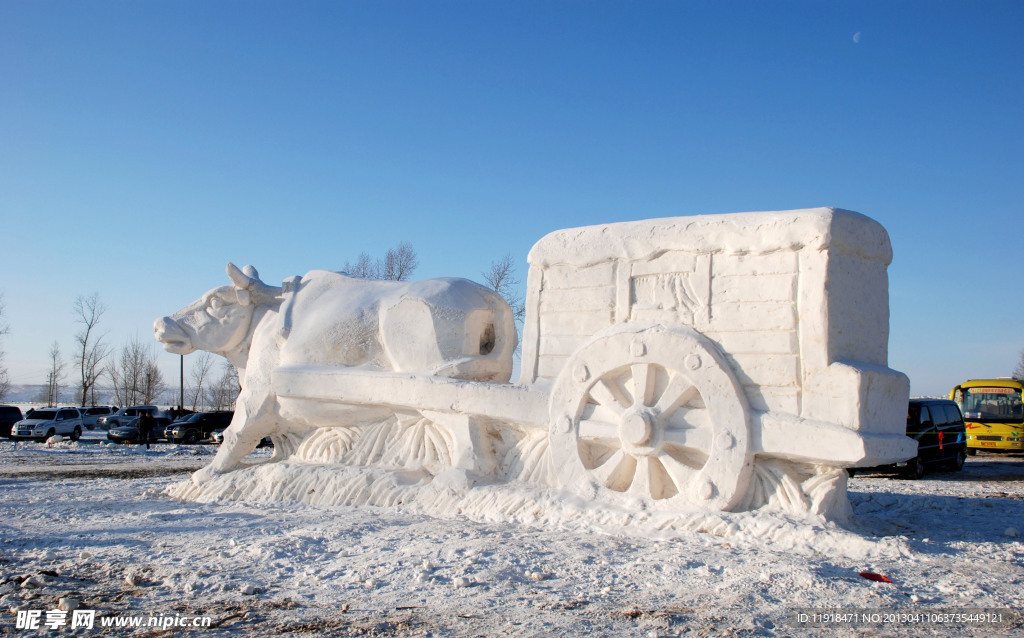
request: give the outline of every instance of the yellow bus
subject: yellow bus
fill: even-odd
[[[968,454],[974,455],[979,450],[1002,451],[1024,451],[1024,404],[1021,399],[1024,386],[1020,381],[1008,378],[970,380],[952,388],[950,398],[960,406],[966,426]]]

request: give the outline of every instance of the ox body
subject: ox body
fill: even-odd
[[[340,425],[356,426],[372,422],[387,414],[388,407],[353,404],[340,413],[335,408],[329,418],[294,408],[278,399],[271,386],[272,371],[283,366],[335,366],[373,371],[401,372],[478,381],[508,382],[512,372],[512,357],[517,342],[512,310],[497,293],[467,279],[449,278],[404,282],[366,280],[331,271],[314,270],[279,287],[264,285],[251,265],[242,270],[229,263],[227,270],[232,284],[215,288],[188,306],[155,322],[155,337],[169,353],[186,354],[200,349],[226,357],[238,371],[241,388],[234,417],[215,458],[203,474],[229,472],[265,437],[287,432]]]

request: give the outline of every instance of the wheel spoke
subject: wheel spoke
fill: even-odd
[[[631,369],[633,378],[633,405],[636,406],[640,405],[649,406],[653,396],[655,385],[656,374],[653,366],[645,363],[631,365]]]
[[[614,384],[605,379],[600,379],[589,391],[590,396],[598,403],[607,408],[612,409],[617,413],[621,413],[622,410],[629,407],[631,402],[625,397],[620,389]]]
[[[583,412],[580,416],[581,420],[594,420],[609,423],[617,423],[621,417],[621,410],[607,408],[597,402],[588,401]]]
[[[695,477],[699,470],[677,460],[666,452],[662,452],[657,455],[657,459],[673,482],[680,493],[684,492],[686,487]]]
[[[620,449],[613,454],[601,465],[593,470],[595,477],[601,485],[617,491],[623,491],[630,484],[636,464],[635,459]]]
[[[585,419],[580,421],[579,426],[579,437],[582,439],[618,439],[618,426],[614,424],[594,419]]]
[[[667,428],[664,432],[664,441],[688,448],[696,449],[706,454],[710,454],[712,442],[712,429],[704,426],[699,428]]]
[[[703,429],[712,427],[708,410],[704,409],[677,409],[668,420],[662,419],[662,423],[666,430],[688,428],[696,428]]]
[[[643,498],[649,498],[653,496],[651,487],[651,476],[650,457],[646,456],[638,456],[636,459],[636,470],[631,484],[629,488],[629,493]]]
[[[698,390],[687,378],[680,374],[673,374],[668,385],[662,393],[655,407],[655,411],[665,418],[669,416],[674,410],[699,396]]]

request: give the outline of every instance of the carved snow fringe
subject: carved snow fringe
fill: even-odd
[[[451,467],[451,456],[455,443],[450,433],[430,420],[416,415],[401,414],[394,418],[361,428],[349,427],[321,428],[298,436],[288,435],[287,445],[293,451],[274,456],[276,461],[288,459],[326,465],[337,464],[352,466],[375,466],[398,469],[428,469],[433,475]]]
[[[327,464],[340,462],[344,455],[351,449],[353,442],[358,437],[358,432],[354,428],[340,427],[317,429],[310,433],[305,433],[291,456],[296,459],[313,463]]]
[[[539,486],[546,486],[555,484],[555,475],[551,464],[550,453],[550,440],[545,431],[525,433],[508,448],[499,464],[499,474],[508,480],[519,481]]]
[[[799,516],[812,515],[831,520],[846,520],[852,512],[847,497],[847,474],[844,469],[827,466],[801,464],[777,459],[759,459],[755,462],[751,483],[746,496],[739,509],[743,511],[755,510],[766,507]]]
[[[293,455],[307,436],[308,432],[291,431],[289,432],[275,434],[271,437],[274,443],[274,449],[272,461],[277,461],[285,459]]]
[[[427,418],[404,417],[393,429],[380,462],[387,467],[401,467],[409,469],[425,469],[435,475],[452,466],[451,454],[456,442],[448,431]]]

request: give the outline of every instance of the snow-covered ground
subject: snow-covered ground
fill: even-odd
[[[1024,456],[971,456],[962,474],[935,474],[916,482],[879,476],[851,478],[849,488],[855,516],[848,528],[804,525],[785,519],[654,538],[622,529],[596,529],[585,524],[554,526],[540,516],[534,524],[430,516],[400,508],[319,507],[287,503],[230,502],[203,504],[173,500],[164,491],[210,460],[213,447],[157,444],[151,449],[90,443],[0,444],[0,632],[15,635],[314,635],[533,636],[818,635],[821,627],[798,622],[798,613],[856,614],[825,617],[829,635],[1022,635],[1024,615]],[[60,629],[46,628],[47,611],[59,609],[60,599],[81,611],[95,610],[94,630],[70,630],[71,612]],[[99,628],[102,619],[148,623],[150,616],[165,624],[209,617],[211,628]],[[890,614],[932,612],[1001,612],[1003,622],[992,625],[953,616],[902,618]],[[18,610],[26,622],[31,611],[41,611],[38,629],[17,629]],[[864,625],[860,614],[875,612],[893,622]],[[876,582],[860,573],[880,574],[893,582]],[[249,460],[263,463],[270,452],[261,450]]]

